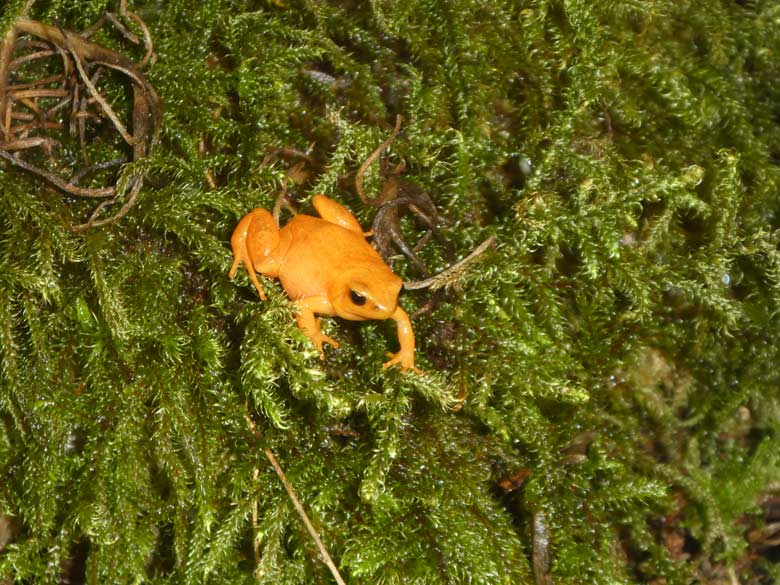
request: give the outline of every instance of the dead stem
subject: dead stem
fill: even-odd
[[[101,220],[96,219],[102,209],[117,201],[114,199],[101,203],[95,210],[87,222],[72,227],[73,231],[80,232],[92,227],[99,227],[113,223],[125,216],[134,205],[143,184],[143,174],[135,176],[135,180],[125,203],[114,216]]]
[[[148,156],[157,138],[161,122],[161,110],[159,98],[138,67],[127,57],[91,42],[83,36],[21,16],[0,44],[0,158],[43,179],[68,194],[83,197],[106,199],[95,208],[87,222],[72,227],[75,232],[112,223],[125,215],[135,203],[143,184],[144,170],[134,169],[127,180],[119,180],[124,185],[119,193],[116,186],[100,188],[80,188],[76,182],[94,171],[116,166],[126,159],[90,165],[86,145],[86,119],[109,119],[122,139],[133,151],[132,161],[137,161]],[[67,123],[71,136],[78,136],[83,159],[87,166],[75,172],[68,181],[23,159],[20,153],[32,148],[43,148],[51,158],[58,142],[55,138],[35,135],[36,131],[62,131],[67,127],[54,115],[70,105]],[[132,134],[96,87],[103,67],[118,71],[131,79],[133,91]],[[9,86],[10,73],[32,61],[51,57],[58,54],[62,57],[63,73]],[[146,64],[153,56],[153,47],[148,28],[138,16],[128,10],[124,1],[120,2],[120,16],[131,19],[143,32]],[[90,30],[95,31],[105,20],[111,22],[130,41],[138,44],[142,41],[109,13]],[[99,219],[106,208],[121,202],[122,206],[113,216]],[[15,49],[33,49],[32,53],[12,59]],[[19,33],[30,35],[40,40],[16,40]],[[58,100],[53,107],[40,101],[52,98]],[[98,114],[88,109],[93,103],[98,106]],[[14,111],[14,103],[27,111]],[[58,88],[45,87],[54,83],[61,84]],[[24,15],[32,4],[32,0],[27,3]]]
[[[23,150],[30,148],[41,146],[47,149],[51,148],[57,144],[57,142],[50,138],[44,137],[36,137],[34,138],[25,138],[4,142],[0,142],[0,150],[12,151]]]
[[[415,290],[429,287],[433,290],[444,288],[456,287],[466,274],[469,265],[495,243],[495,237],[491,236],[481,244],[465,258],[430,278],[420,281],[404,282],[404,289],[409,290]]]
[[[62,100],[54,106],[45,112],[44,116],[47,118],[50,118],[60,110],[68,105],[73,99],[69,96]]]
[[[68,183],[52,173],[39,168],[16,157],[0,149],[0,157],[25,170],[43,178],[60,189],[72,195],[83,197],[96,198],[103,198],[114,194],[114,187],[110,187],[94,189],[82,188]]]
[[[287,191],[287,179],[285,178],[282,191],[280,193],[277,197],[272,211],[272,215],[274,222],[277,227],[280,227],[280,217],[282,208],[287,206],[288,204],[286,197]]]
[[[10,124],[11,118],[10,113],[10,109],[7,104],[8,100],[8,95],[7,85],[10,72],[10,65],[17,36],[15,27],[11,27],[7,33],[0,47],[0,112],[2,114],[2,137],[7,140],[11,138],[10,133]]]
[[[211,169],[207,168],[204,172],[204,175],[209,186],[213,190],[218,188],[217,184]],[[205,155],[207,149],[205,140],[202,136],[198,144],[198,148],[199,158],[203,158]]]
[[[78,183],[82,178],[95,171],[102,170],[121,165],[126,162],[126,158],[119,158],[113,160],[95,164],[91,166],[83,168],[76,172],[70,179],[68,183],[72,185]]]
[[[287,209],[293,216],[297,214],[297,211],[287,196],[290,182],[294,182],[294,176],[305,166],[305,162],[301,162],[296,165],[286,173],[283,182],[283,187],[275,202],[272,213],[273,218],[276,225],[278,228],[280,225],[280,218],[282,209]]]
[[[550,537],[545,515],[543,511],[538,511],[533,516],[533,535],[532,562],[535,581],[536,585],[553,585],[553,580],[550,574]]]
[[[64,97],[68,95],[68,92],[58,89],[23,89],[19,90],[14,86],[8,87],[8,91],[11,95],[12,99],[21,101],[22,100],[30,98],[51,97]],[[25,103],[29,107],[31,107],[29,103]]]
[[[34,129],[56,130],[60,130],[65,127],[59,122],[47,121],[36,121],[27,124],[23,124],[15,126],[14,129],[19,135],[26,135],[30,131]]]
[[[310,520],[301,502],[297,497],[293,488],[273,453],[269,448],[263,449],[265,455],[271,464],[284,487],[288,495],[311,537],[314,541],[324,562],[339,585],[345,585],[345,583],[316,530]],[[244,415],[250,429],[255,436],[259,435],[253,422],[249,416]],[[259,550],[255,555],[259,559]]]
[[[125,141],[132,146],[136,144],[136,139],[132,137],[124,125],[105,99],[100,95],[92,81],[84,69],[79,56],[77,52],[67,44],[65,46],[69,51],[73,59],[82,81],[88,89],[91,95],[98,103],[105,114],[112,122],[117,130]]]
[[[381,144],[373,152],[364,162],[360,167],[355,177],[355,185],[357,193],[361,200],[365,203],[374,206],[380,206],[385,200],[383,195],[370,199],[366,197],[363,188],[363,182],[365,173],[371,164],[373,164],[386,148],[392,143],[399,132],[404,118],[399,114],[396,118],[395,126],[389,137]]]
[[[112,12],[105,12],[97,21],[85,30],[81,32],[81,37],[88,38],[102,27],[105,22],[109,22],[128,40],[135,44],[139,44],[141,42],[137,36],[126,28],[116,17]]]
[[[149,30],[144,21],[137,15],[127,9],[126,0],[120,0],[120,15],[133,20],[142,31],[144,39],[143,43],[146,49],[146,53],[140,63],[140,67],[145,67],[149,62],[154,60],[154,48],[152,38]]]
[[[254,498],[252,502],[251,514],[252,520],[252,536],[253,550],[255,565],[258,565],[260,561],[260,544],[257,539],[258,508],[258,503],[257,498]],[[254,468],[252,475],[252,480],[255,485],[259,477],[259,468]]]
[[[56,55],[57,51],[50,49],[45,49],[19,57],[13,60],[10,65],[10,70],[15,70],[25,63],[42,58],[47,58]],[[43,80],[36,82],[40,84]]]

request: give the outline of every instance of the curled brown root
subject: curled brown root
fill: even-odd
[[[157,138],[161,122],[161,105],[159,97],[136,64],[124,55],[103,47],[87,39],[104,21],[113,23],[124,36],[133,42],[143,42],[146,52],[142,64],[153,59],[153,45],[148,29],[140,18],[128,10],[123,0],[120,4],[120,16],[131,20],[141,29],[143,37],[141,41],[121,24],[115,15],[108,13],[82,35],[24,17],[19,17],[0,43],[0,158],[44,180],[66,194],[81,197],[102,199],[86,222],[72,226],[74,232],[113,223],[123,217],[133,207],[143,185],[144,170],[134,170],[126,180],[102,187],[85,187],[78,184],[86,175],[123,164],[128,159],[118,159],[97,163],[90,163],[86,147],[88,142],[86,121],[109,122],[132,152],[132,161],[137,162],[148,156]],[[133,96],[132,111],[129,129],[96,86],[106,68],[124,75],[131,81]],[[54,154],[66,132],[78,138],[83,160],[82,168],[73,169],[68,179],[35,163],[29,153],[41,148],[52,163],[51,167],[61,167]],[[27,64],[54,57],[62,61],[62,72],[22,83],[12,81],[18,69]],[[115,205],[121,205],[112,215],[101,218],[104,210]]]

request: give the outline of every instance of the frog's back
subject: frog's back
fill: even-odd
[[[317,217],[298,214],[280,230],[280,265],[279,278],[288,295],[294,299],[328,295],[328,289],[340,279],[345,270],[358,268],[362,266],[374,267],[379,263],[389,271],[379,255],[366,241],[362,235]]]

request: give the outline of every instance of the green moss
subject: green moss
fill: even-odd
[[[16,517],[21,528],[15,543],[0,552],[0,576],[12,573],[19,582],[55,583],[72,560],[87,582],[320,583],[331,578],[261,449],[275,452],[345,578],[352,583],[531,583],[540,551],[531,520],[542,511],[549,531],[550,565],[556,584],[707,581],[707,571],[739,571],[755,549],[745,538],[746,525],[761,525],[760,496],[780,479],[776,441],[780,425],[778,404],[780,123],[780,22],[774,2],[641,2],[423,0],[340,2],[231,0],[148,2],[128,3],[149,25],[158,59],[147,73],[166,107],[160,143],[146,162],[147,182],[136,206],[118,223],[77,236],[67,229],[93,207],[57,194],[17,168],[0,168],[0,468],[0,513]],[[343,343],[322,361],[294,325],[293,308],[278,284],[268,284],[269,300],[261,304],[245,276],[229,283],[229,235],[243,214],[255,206],[272,207],[287,168],[267,155],[281,146],[312,152],[317,174],[296,195],[325,193],[350,207],[367,227],[376,210],[361,204],[352,186],[355,170],[388,133],[399,112],[406,120],[390,157],[407,163],[406,177],[426,190],[446,220],[420,257],[438,271],[494,233],[499,241],[457,292],[411,292],[402,299],[407,310],[433,306],[414,320],[422,376],[379,369],[385,352],[396,344],[392,324],[327,321],[325,330]],[[30,16],[76,30],[91,24],[112,2],[37,2]],[[139,58],[143,52],[104,28],[97,40]],[[778,568],[764,559],[745,583],[770,582]],[[671,529],[695,544],[686,558],[665,539]],[[24,3],[12,2],[2,20],[3,31]],[[415,267],[396,262],[397,272],[416,279]],[[366,183],[375,192],[382,178],[373,170]],[[252,418],[261,438],[248,430],[245,416]],[[261,551],[255,564],[253,534]]]

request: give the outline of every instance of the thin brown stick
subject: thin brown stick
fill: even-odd
[[[99,121],[100,117],[96,114],[85,110],[80,110],[74,115],[78,119],[98,119]]]
[[[204,172],[204,175],[208,184],[210,188],[214,190],[218,187],[215,179],[211,169],[207,168]],[[206,144],[205,139],[201,137],[198,144],[198,152],[201,159],[205,156],[206,150]]]
[[[281,159],[298,159],[304,162],[310,166],[315,166],[316,162],[313,157],[302,151],[291,147],[283,147],[279,148],[271,148],[263,161],[263,165],[274,163]]]
[[[37,97],[33,98],[32,100],[27,97],[16,97],[16,95],[12,95],[11,98],[14,102],[17,101],[31,110],[36,114],[40,114],[40,109],[37,103]]]
[[[47,137],[35,137],[33,138],[26,138],[8,141],[6,142],[0,142],[0,149],[8,151],[23,150],[39,146],[49,149],[58,143],[54,140]]]
[[[0,130],[2,130],[2,137],[7,139],[10,138],[11,109],[8,104],[7,85],[10,72],[10,65],[16,41],[17,36],[15,27],[12,26],[8,31],[0,46],[0,113],[4,113],[4,119],[0,121],[3,124]]]
[[[280,218],[282,209],[287,209],[293,216],[297,214],[297,211],[290,201],[287,197],[288,190],[290,181],[291,181],[289,173],[285,175],[283,183],[283,188],[281,192],[277,197],[272,212],[272,216],[277,227],[280,227]],[[294,169],[304,164],[305,163],[299,163]]]
[[[13,60],[10,65],[10,69],[14,70],[24,63],[42,58],[50,57],[56,54],[56,51],[52,49],[44,49],[36,52],[21,56]]]
[[[544,512],[538,511],[533,516],[533,540],[532,563],[535,581],[536,585],[553,585],[553,580],[550,574],[550,542],[549,531]]]
[[[5,92],[8,78],[8,63],[14,47],[24,46],[48,48],[40,43],[25,41],[16,44],[16,31],[36,36],[52,44],[63,59],[62,93],[67,87],[66,95],[52,108],[41,113],[42,120],[70,104],[72,109],[70,117],[70,131],[84,142],[84,120],[89,113],[84,108],[96,101],[103,114],[109,118],[126,143],[133,147],[132,161],[137,161],[148,155],[156,141],[161,122],[160,98],[135,64],[125,56],[91,42],[78,34],[23,17],[16,19],[13,37],[4,38],[0,58],[0,92]],[[138,197],[143,185],[144,170],[137,170],[125,181],[120,181],[121,193],[117,193],[117,187],[101,189],[83,189],[6,152],[0,155],[10,162],[40,176],[67,193],[80,196],[111,198],[98,205],[87,222],[71,227],[75,232],[112,223],[126,215]],[[133,84],[132,135],[128,131],[96,88],[96,77],[90,78],[86,72],[90,66],[98,66],[98,76],[101,66],[111,68],[129,77]],[[2,121],[3,136],[9,141],[26,137],[26,132],[19,137],[11,126],[10,95],[2,93],[0,97],[0,114],[4,114]],[[97,219],[105,208],[120,201],[124,204],[112,217]],[[80,97],[78,78],[87,87],[86,96]],[[149,34],[144,25],[133,15],[133,19]],[[151,40],[145,39],[148,53]],[[33,97],[54,97],[38,95]]]
[[[80,84],[74,83],[72,90],[72,94],[70,102],[71,106],[69,120],[69,127],[68,131],[70,136],[76,136],[77,134],[78,119],[76,116],[80,109],[81,98],[80,95]]]
[[[78,86],[77,85],[74,80],[71,79],[72,71],[72,67],[70,58],[68,57],[68,53],[58,44],[54,43],[58,54],[59,54],[63,64],[63,80],[62,87],[66,88],[69,82],[72,81],[74,86]]]
[[[363,189],[363,182],[365,173],[370,165],[373,164],[386,148],[392,143],[399,132],[404,118],[399,114],[396,118],[395,126],[389,137],[381,144],[374,151],[361,166],[355,176],[355,185],[357,194],[363,202],[373,206],[378,206],[384,203],[385,198],[381,195],[374,198],[367,198]]]
[[[16,133],[25,133],[34,129],[44,129],[59,130],[64,128],[62,123],[51,121],[42,121],[40,120],[24,124],[20,124],[12,127],[12,131]]]
[[[303,506],[295,493],[293,488],[273,453],[269,448],[264,448],[264,453],[271,464],[284,487],[293,504],[312,538],[315,542],[323,561],[329,569],[338,585],[345,585],[345,583],[318,534],[311,522]],[[249,416],[245,414],[245,418],[253,434],[257,435],[256,427]]]
[[[465,258],[449,267],[440,273],[421,281],[403,282],[404,289],[409,290],[414,290],[431,287],[434,290],[445,286],[449,287],[452,282],[461,274],[465,271],[466,267],[495,243],[496,237],[492,236],[481,244]]]
[[[76,196],[94,198],[101,198],[108,197],[114,194],[115,189],[111,187],[96,189],[83,188],[69,184],[54,174],[39,168],[0,149],[0,157],[27,171],[40,176],[62,190]]]
[[[37,40],[29,39],[22,39],[17,41],[16,45],[16,49],[21,50],[34,49],[43,50],[52,48],[45,42]]]
[[[52,83],[62,81],[64,75],[60,74],[56,74],[51,76],[35,80],[31,82],[25,83],[19,83],[14,85],[7,88],[10,91],[15,91],[32,88],[42,85],[48,85]]]
[[[105,99],[101,96],[84,69],[79,56],[75,50],[66,45],[70,52],[83,83],[86,85],[91,95],[98,103],[105,114],[112,122],[117,130],[125,141],[131,146],[136,144],[136,139],[131,136],[129,132]]]
[[[313,538],[326,565],[330,570],[334,578],[339,585],[345,585],[345,583],[327,551],[318,534],[308,517],[301,503],[298,499],[291,485],[271,450],[266,448],[264,452],[274,468],[276,473],[283,485],[312,538]]]
[[[53,116],[57,112],[65,107],[71,102],[72,98],[70,95],[62,100],[54,106],[45,112],[45,117],[49,118]]]
[[[260,544],[257,539],[258,508],[258,502],[256,497],[252,502],[251,514],[252,518],[252,534],[253,550],[255,565],[259,564],[260,560]],[[259,468],[254,468],[252,475],[252,480],[256,483],[259,477]]]
[[[64,97],[68,95],[67,91],[59,89],[32,89],[28,88],[22,89],[18,89],[14,86],[9,86],[8,91],[14,100],[20,100],[32,98],[49,97]]]
[[[88,37],[92,35],[95,32],[107,21],[114,25],[125,38],[135,44],[139,44],[141,43],[140,39],[120,22],[112,12],[105,12],[93,25],[81,33],[81,36]]]
[[[152,38],[149,29],[143,20],[137,15],[127,9],[126,0],[120,0],[120,14],[121,16],[132,19],[142,31],[144,39],[143,43],[145,47],[146,52],[140,64],[141,67],[145,67],[154,57],[154,50]]]
[[[136,178],[129,195],[124,205],[120,208],[118,212],[112,216],[102,220],[95,219],[99,215],[103,208],[115,202],[114,200],[101,203],[95,210],[87,222],[73,226],[72,230],[76,232],[83,231],[92,227],[99,227],[111,224],[117,221],[126,215],[133,206],[139,194],[143,184],[143,175],[139,174]]]
[[[8,139],[13,139],[12,125],[11,125],[13,114],[12,108],[10,107],[6,109],[2,127],[2,136]]]
[[[89,156],[87,150],[86,129],[86,120],[90,114],[85,110],[93,98],[86,100],[82,99],[80,105],[79,111],[75,115],[77,124],[76,124],[78,132],[79,142],[83,160],[89,165],[90,163]],[[96,85],[100,77],[102,71],[102,67],[98,67],[90,79],[92,86]]]
[[[126,162],[126,158],[122,157],[116,159],[100,163],[98,163],[88,167],[82,168],[71,177],[68,182],[70,184],[76,184],[85,176],[93,172],[106,169],[120,165]]]
[[[286,197],[288,186],[288,181],[285,176],[283,183],[283,189],[277,197],[272,211],[272,215],[275,224],[278,228],[280,225],[280,218],[282,207],[286,205]]]

